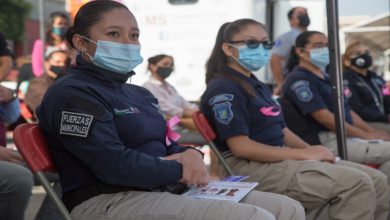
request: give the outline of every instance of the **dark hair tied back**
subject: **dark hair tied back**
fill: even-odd
[[[74,49],[73,40],[73,35],[78,34],[87,37],[89,37],[90,28],[101,20],[103,14],[114,9],[118,9],[122,8],[128,10],[130,10],[126,6],[118,2],[109,0],[99,0],[91,1],[85,4],[80,8],[75,17],[73,26],[68,29],[66,36],[68,42]]]
[[[297,37],[295,42],[295,46],[293,46],[290,52],[290,56],[286,66],[288,71],[291,72],[295,66],[297,66],[299,63],[299,58],[295,50],[297,48],[305,48],[305,46],[309,43],[309,39],[314,35],[316,34],[320,34],[323,35],[323,33],[322,32],[314,31],[307,31],[303,32]]]
[[[252,19],[240,19],[235,21],[226,23],[223,24],[218,31],[215,44],[211,54],[206,64],[206,84],[210,83],[212,79],[224,77],[229,79],[235,82],[244,88],[245,91],[252,96],[255,96],[255,92],[253,88],[246,82],[240,78],[234,77],[233,75],[226,73],[226,70],[229,59],[225,54],[222,49],[223,43],[231,43],[234,36],[242,31],[249,25],[257,25],[265,29],[265,27],[263,24]]]

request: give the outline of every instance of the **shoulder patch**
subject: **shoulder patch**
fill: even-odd
[[[313,98],[313,94],[309,86],[309,81],[304,80],[300,80],[300,81],[295,82],[290,88],[294,91],[298,99],[302,102],[308,102]]]
[[[282,40],[281,39],[277,39],[275,42],[274,47],[276,48],[281,46],[282,44]]]
[[[230,94],[219,94],[221,95],[217,95],[209,99],[209,105],[214,105],[216,103],[226,101],[232,101],[234,97],[234,95]]]
[[[60,128],[60,134],[65,135],[81,137],[86,137],[90,134],[89,133],[94,116],[92,115],[80,113],[66,111],[62,111],[62,114]]]
[[[214,104],[213,109],[215,116],[216,119],[219,123],[224,124],[226,125],[230,123],[233,118],[233,113],[231,109],[231,103],[229,102],[224,102],[222,103]]]
[[[309,81],[305,80],[300,80],[292,84],[290,88],[293,90],[298,89],[296,88],[303,86],[307,86],[308,88],[309,84]]]

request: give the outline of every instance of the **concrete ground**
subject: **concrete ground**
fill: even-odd
[[[46,194],[45,190],[40,186],[34,186],[32,191],[32,195],[29,204],[25,213],[25,220],[35,220],[35,216],[36,216]]]

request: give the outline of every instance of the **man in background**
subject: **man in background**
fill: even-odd
[[[273,76],[275,82],[274,95],[281,95],[281,90],[284,78],[288,72],[286,67],[290,54],[292,48],[298,35],[306,30],[310,23],[310,19],[307,12],[307,9],[303,7],[293,7],[288,13],[288,17],[291,28],[291,30],[285,33],[280,36],[275,40],[275,44],[271,52],[271,56],[270,65]]]

